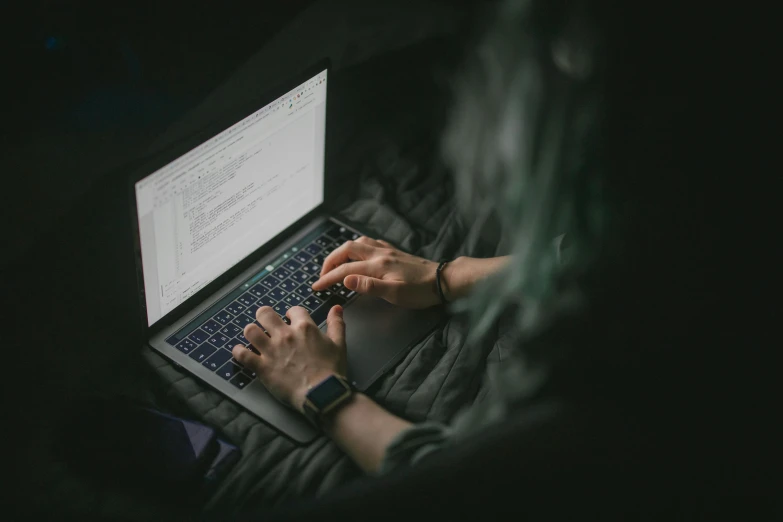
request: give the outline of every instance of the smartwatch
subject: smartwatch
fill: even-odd
[[[308,420],[316,426],[321,427],[325,418],[328,414],[332,413],[351,400],[356,390],[347,380],[341,376],[333,374],[314,386],[308,391],[303,406],[304,413]]]

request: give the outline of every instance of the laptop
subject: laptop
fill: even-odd
[[[403,357],[411,346],[431,331],[443,311],[436,309],[413,311],[402,309],[377,298],[357,295],[338,283],[327,290],[316,292],[310,286],[318,279],[324,258],[342,243],[362,235],[361,224],[344,222],[328,213],[325,194],[340,187],[328,187],[325,160],[327,102],[330,66],[324,60],[284,84],[252,106],[175,146],[134,175],[131,180],[131,205],[142,322],[150,347],[298,443],[308,443],[319,434],[300,414],[276,400],[253,374],[232,358],[231,349],[237,344],[250,344],[243,336],[244,326],[255,321],[255,311],[261,306],[270,305],[282,318],[291,306],[302,306],[323,330],[328,310],[337,303],[344,307],[348,353],[348,378],[360,390],[365,390]]]

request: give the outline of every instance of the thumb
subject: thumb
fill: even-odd
[[[334,305],[329,311],[327,318],[327,336],[337,345],[345,348],[345,323],[343,317],[343,308],[339,305]]]
[[[392,300],[392,294],[396,289],[397,283],[366,276],[352,274],[346,277],[343,282],[345,287],[358,293],[373,296],[380,297],[390,301]]]

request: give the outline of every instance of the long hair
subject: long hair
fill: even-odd
[[[682,38],[691,25],[670,17],[672,10],[656,3],[640,18],[619,6],[597,0],[504,0],[484,37],[475,48],[455,87],[455,104],[442,144],[445,158],[455,174],[457,197],[467,219],[480,220],[491,214],[499,221],[513,259],[506,270],[477,287],[471,297],[454,307],[470,314],[473,337],[481,336],[508,310],[515,311],[521,335],[519,358],[528,376],[531,368],[562,376],[574,386],[589,386],[622,378],[624,387],[644,390],[643,381],[661,383],[659,376],[673,368],[698,367],[701,362],[693,347],[701,343],[714,315],[709,295],[721,279],[713,261],[714,239],[700,198],[708,171],[695,165],[691,148],[693,132],[686,115],[699,91],[690,90],[692,54]],[[686,32],[677,33],[679,23]]]
[[[515,260],[504,273],[476,289],[470,300],[459,304],[473,316],[473,336],[481,336],[505,308],[518,304],[520,323],[529,327],[542,321],[546,311],[575,304],[580,296],[555,291],[558,276],[565,270],[589,267],[595,254],[606,247],[609,207],[602,194],[602,35],[586,11],[578,6],[525,0],[504,1],[489,31],[473,52],[455,88],[455,106],[443,140],[443,152],[456,177],[457,198],[468,219],[481,219],[494,212],[508,241]]]

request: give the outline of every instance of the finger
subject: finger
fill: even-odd
[[[374,254],[375,249],[368,245],[348,240],[328,255],[323,263],[322,270],[320,275],[322,276],[329,272],[336,267],[351,260],[366,260]]]
[[[341,347],[345,348],[345,324],[343,316],[343,308],[339,305],[335,305],[330,310],[327,317],[327,336],[336,344]]]
[[[313,322],[309,314],[306,309],[300,306],[294,306],[287,310],[286,315],[291,321],[291,325],[293,326],[301,322]]]
[[[377,247],[381,246],[381,245],[380,241],[366,236],[361,236],[355,240],[355,242],[365,244],[370,246]]]
[[[258,374],[261,373],[262,365],[262,356],[254,353],[241,345],[237,345],[232,350],[232,354],[235,360],[239,362],[243,366],[250,369]]]
[[[269,334],[265,333],[260,326],[253,323],[249,323],[251,324],[246,325],[243,332],[244,337],[250,341],[255,347],[259,349],[263,348],[265,344],[269,339]]]
[[[361,294],[379,297],[394,302],[396,298],[402,283],[397,281],[388,281],[362,275],[351,274],[344,278],[344,283],[345,287],[358,293]]]
[[[374,275],[377,268],[368,261],[358,261],[351,263],[347,263],[339,266],[324,275],[312,285],[313,290],[318,291],[326,288],[338,282],[342,282],[345,277],[351,274]]]
[[[281,317],[269,306],[261,306],[256,312],[256,318],[260,325],[268,332],[270,337],[273,336],[275,331],[286,326]]]
[[[387,241],[380,239],[376,240],[376,242],[385,247],[396,249],[396,247]]]

